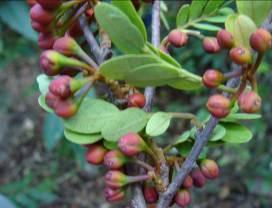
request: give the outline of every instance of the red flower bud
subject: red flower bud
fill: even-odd
[[[191,173],[191,176],[193,180],[193,183],[195,187],[199,187],[200,188],[204,186],[206,182],[206,180],[203,174],[199,168],[195,168]]]
[[[55,114],[59,116],[60,117],[64,118],[68,118],[74,115],[76,112],[78,108],[78,106],[73,102],[74,101],[69,99],[67,100],[60,100],[57,102],[56,102],[54,110]]]
[[[119,188],[125,186],[128,182],[128,177],[120,171],[115,170],[112,170],[108,171],[104,177],[104,178],[106,185],[112,188]]]
[[[180,189],[182,190],[179,190],[176,194],[174,199],[176,204],[181,207],[184,207],[190,204],[191,200],[190,194],[188,190],[184,189]]]
[[[45,97],[45,101],[48,106],[53,109],[55,109],[57,102],[61,101],[60,100],[60,98],[54,94],[52,92],[48,91]]]
[[[53,34],[47,33],[39,33],[38,38],[38,46],[42,49],[52,49],[55,39],[52,35]]]
[[[222,29],[223,30],[218,31],[217,35],[217,39],[218,43],[222,49],[223,48],[229,49],[233,47],[235,43],[234,40],[234,39],[231,33],[227,31]]]
[[[208,110],[213,116],[218,118],[222,118],[228,115],[230,111],[231,104],[230,100],[222,95],[216,94],[218,95],[212,95],[208,100],[206,106]]]
[[[30,10],[30,16],[31,20],[32,20],[44,25],[49,25],[52,21],[54,18],[53,14],[50,12],[46,10],[39,4],[35,4]]]
[[[155,203],[158,199],[158,193],[155,188],[155,187],[148,185],[144,185],[143,190],[143,194],[146,202],[150,204]]]
[[[120,138],[118,142],[118,146],[123,153],[124,154],[128,156],[133,156],[145,150],[146,149],[146,145],[144,141],[138,134],[134,133],[128,133]]]
[[[219,175],[219,168],[216,162],[212,160],[208,159],[206,159],[202,161],[200,167],[203,174],[207,179],[214,179],[218,177]]]
[[[235,63],[239,65],[248,64],[252,62],[252,57],[249,50],[245,48],[237,47],[236,48],[232,48],[229,53],[231,60]]]
[[[79,47],[77,43],[73,38],[66,36],[64,37],[62,37],[56,40],[53,46],[53,49],[67,56],[69,56],[76,55]]]
[[[104,164],[107,168],[112,169],[118,169],[122,167],[128,160],[128,158],[124,155],[123,154],[123,153],[118,150],[112,150],[108,152],[107,152],[105,156],[104,157]]]
[[[205,37],[203,40],[203,45],[202,45],[204,50],[208,53],[216,53],[220,51],[220,47],[216,38],[212,37]]]
[[[251,34],[250,39],[250,44],[252,48],[253,49],[258,52],[264,53],[262,52],[264,52],[271,47],[272,40],[271,35],[267,30],[260,28],[261,29],[257,29],[254,33]]]
[[[38,32],[47,33],[49,32],[49,28],[48,25],[44,25],[36,21],[31,20],[31,25],[34,30]]]
[[[85,158],[87,162],[94,165],[98,165],[103,163],[103,161],[104,157],[107,152],[107,151],[101,144],[97,143],[93,144],[88,145],[88,148],[85,154]]]
[[[193,184],[193,180],[191,176],[189,175],[187,175],[184,180],[182,186],[183,188],[187,188],[187,189],[191,188]]]
[[[66,98],[72,95],[72,92],[70,88],[70,83],[72,79],[72,78],[66,75],[62,75],[64,76],[58,76],[56,79],[52,80],[49,86],[49,90],[54,94],[62,98]]]
[[[75,22],[70,28],[68,32],[70,36],[74,37],[78,37],[83,35],[83,32],[81,28],[79,23],[77,22]]]
[[[248,91],[241,94],[238,99],[238,104],[241,111],[247,113],[255,113],[259,111],[261,107],[261,103],[262,103],[261,99],[259,95],[252,91]]]
[[[128,107],[137,107],[141,108],[144,107],[145,103],[145,96],[143,94],[139,93],[135,93],[128,96]]]
[[[181,47],[185,45],[188,41],[188,37],[186,33],[179,31],[181,30],[176,29],[174,30],[173,30],[169,33],[168,38],[169,43],[176,47]]]
[[[210,70],[207,70],[204,74],[202,78],[202,81],[205,86],[209,88],[213,88],[219,86],[221,83],[223,79],[223,75],[222,73],[218,71],[213,69],[208,69]]]
[[[51,10],[55,9],[61,4],[62,0],[37,0],[37,1],[44,9]]]
[[[103,191],[105,199],[109,202],[114,202],[119,201],[123,199],[125,195],[125,193],[123,189],[114,189],[109,187],[105,187],[104,191]]]
[[[26,1],[29,7],[31,8],[32,7],[37,3],[36,0],[28,0]]]

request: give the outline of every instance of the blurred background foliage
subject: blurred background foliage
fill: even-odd
[[[63,127],[60,121],[56,116],[43,112],[37,104],[38,90],[35,78],[40,72],[38,65],[39,50],[36,43],[37,35],[30,27],[28,15],[28,8],[24,1],[9,0],[0,2],[0,105],[0,208],[7,208],[17,207],[21,208],[86,207],[114,207],[106,203],[100,193],[103,187],[103,181],[99,179],[103,170],[86,164],[83,158],[84,148],[66,141],[63,136]],[[263,98],[262,119],[246,123],[254,133],[254,138],[247,144],[217,146],[209,149],[208,155],[218,161],[221,167],[221,177],[215,182],[210,183],[204,188],[198,191],[194,189],[192,207],[210,207],[219,206],[232,208],[237,207],[272,207],[272,156],[272,121],[272,98],[271,94],[272,84],[271,64],[272,53],[270,50],[260,68],[259,77],[259,92]],[[205,54],[201,47],[201,42],[191,37],[189,44],[185,48],[179,49],[171,48],[170,52],[185,68],[201,75],[205,69],[213,67],[225,71],[229,70],[229,63],[224,52],[214,56]],[[189,111],[197,113],[201,117],[208,115],[204,107],[209,90],[187,94],[168,88],[158,88],[154,110],[177,111]],[[166,35],[169,28],[173,28],[175,24],[175,15],[182,1],[165,1],[162,14],[162,25],[163,34]],[[165,137],[173,137],[186,128],[186,124],[182,122],[174,122]],[[150,6],[146,6],[143,15],[146,25],[150,25]],[[123,207],[120,204],[115,207]]]

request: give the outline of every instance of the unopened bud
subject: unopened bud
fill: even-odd
[[[147,185],[144,185],[143,190],[143,194],[146,202],[150,204],[155,203],[158,199],[158,193],[154,186],[149,185],[145,184]]]
[[[104,157],[107,152],[107,151],[101,144],[97,143],[93,144],[88,145],[88,148],[85,154],[85,158],[87,162],[94,165],[98,165],[103,163],[103,161]]]
[[[48,33],[39,33],[38,38],[38,44],[39,48],[44,49],[52,49],[55,39],[52,34]]]
[[[43,25],[49,25],[52,21],[54,18],[53,14],[50,12],[46,10],[39,4],[35,4],[30,10],[30,16],[31,20],[35,21]]]
[[[71,99],[68,99],[64,100],[59,100],[55,105],[54,112],[60,117],[64,118],[68,118],[74,115],[77,111],[78,107],[76,103]]]
[[[248,91],[241,94],[238,99],[238,104],[241,111],[247,113],[255,113],[259,111],[261,107],[262,101],[259,95],[256,93],[252,91]]]
[[[119,201],[123,199],[125,195],[125,191],[124,190],[120,188],[116,189],[114,189],[110,187],[105,187],[104,191],[103,191],[105,199],[109,202],[114,202]]]
[[[62,37],[56,40],[53,46],[53,49],[67,56],[77,55],[77,54],[80,49],[80,48],[76,41],[72,38],[68,36],[64,36],[66,37]]]
[[[258,52],[262,53],[264,52],[271,47],[272,41],[271,35],[267,30],[260,28],[261,29],[257,29],[254,33],[251,34],[250,39],[250,44],[252,48],[253,49]]]
[[[49,86],[49,90],[54,94],[62,98],[66,98],[72,95],[72,92],[70,88],[70,83],[72,79],[71,77],[64,75],[62,76],[58,76],[56,79],[52,80]]]
[[[237,47],[231,49],[229,54],[232,61],[237,64],[240,65],[246,64],[250,64],[252,61],[252,57],[249,50],[245,48]]]
[[[136,107],[140,108],[144,107],[145,103],[145,96],[141,93],[135,93],[128,96],[128,107]]]
[[[185,45],[188,41],[188,37],[186,33],[179,31],[181,30],[176,29],[174,30],[173,30],[169,33],[168,38],[169,43],[176,47],[181,47]]]
[[[206,104],[206,106],[208,110],[213,116],[218,118],[222,118],[228,115],[230,111],[231,105],[231,104],[230,100],[222,95],[216,94],[217,95],[212,95],[208,100]]]
[[[105,156],[104,157],[104,165],[110,169],[118,169],[122,167],[128,160],[128,159],[123,153],[118,150],[112,150],[108,152],[107,152]]]
[[[212,37],[205,37],[203,40],[203,45],[202,45],[204,50],[208,53],[216,53],[220,51],[220,47],[216,38]]]
[[[62,0],[37,0],[38,3],[45,9],[49,10],[53,10],[55,9],[61,4]]]
[[[201,170],[204,176],[208,179],[214,179],[218,177],[219,175],[219,168],[216,162],[212,160],[208,159],[206,159],[202,161],[200,165]]]
[[[184,207],[190,204],[191,200],[190,194],[188,190],[184,189],[180,189],[182,190],[179,190],[176,194],[174,199],[176,204],[180,206],[180,207]]]
[[[206,71],[203,76],[202,79],[204,85],[209,88],[213,88],[219,86],[221,83],[223,79],[223,74],[217,70],[211,69],[210,69]]]
[[[183,188],[187,188],[187,189],[191,188],[193,184],[193,180],[191,176],[189,175],[187,175],[184,180],[182,186]]]
[[[217,35],[217,39],[218,43],[222,49],[223,48],[229,49],[233,47],[235,43],[234,40],[234,39],[231,33],[227,31],[222,29],[223,30],[218,31]]]
[[[128,133],[120,138],[118,142],[118,146],[123,153],[128,156],[132,156],[136,155],[141,152],[145,150],[146,148],[146,144],[144,141],[138,134],[134,133]]]
[[[191,178],[192,176],[194,186],[200,188],[204,186],[206,182],[205,176],[203,174],[199,168],[195,168],[191,173]]]
[[[45,100],[46,103],[50,108],[55,109],[55,108],[57,104],[60,100],[60,98],[51,92],[49,91],[46,93]]]
[[[124,186],[128,183],[128,176],[127,176],[120,171],[115,170],[111,170],[109,171],[108,171],[104,177],[104,178],[106,185],[112,188],[120,188]]]

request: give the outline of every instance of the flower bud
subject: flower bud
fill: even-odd
[[[219,86],[221,83],[223,79],[223,75],[222,73],[218,71],[213,69],[208,69],[210,70],[207,70],[204,74],[202,78],[202,81],[205,86],[209,88],[213,88]]]
[[[38,38],[38,44],[39,48],[44,49],[52,49],[55,39],[52,35],[53,34],[47,33],[39,33]]]
[[[37,0],[38,3],[45,9],[49,10],[53,10],[55,9],[61,4],[62,0]]]
[[[247,113],[255,113],[259,111],[261,107],[262,102],[260,96],[256,93],[252,91],[248,91],[241,94],[238,99],[238,104],[241,111]]]
[[[128,183],[128,176],[127,176],[120,171],[115,170],[112,170],[108,171],[104,177],[104,178],[106,185],[110,187],[111,188],[120,188],[124,186]]]
[[[108,152],[107,152],[105,156],[104,157],[104,164],[107,168],[112,169],[118,169],[122,167],[128,160],[128,158],[124,155],[123,154],[123,153],[118,150],[112,150]]]
[[[55,109],[57,102],[59,102],[60,98],[51,92],[49,91],[46,93],[45,100],[46,103],[50,108]]]
[[[54,18],[53,14],[50,12],[46,10],[39,4],[35,4],[30,10],[30,16],[31,20],[35,21],[43,25],[49,25],[52,21]]]
[[[179,190],[176,194],[174,199],[176,204],[180,206],[180,207],[184,207],[190,204],[191,200],[190,194],[188,190],[184,189],[180,189],[182,190]]]
[[[26,1],[29,7],[31,8],[32,7],[37,3],[36,0],[28,0]]]
[[[144,107],[145,103],[145,96],[141,93],[135,93],[128,96],[128,107],[137,107],[141,108]]]
[[[55,42],[53,46],[53,49],[67,56],[77,55],[79,49],[79,45],[77,43],[73,38],[66,36],[64,37],[58,38]]]
[[[205,37],[203,40],[203,45],[202,45],[204,50],[208,53],[216,53],[220,51],[220,47],[216,38],[212,37]]]
[[[59,100],[56,102],[54,110],[55,114],[59,116],[60,117],[64,118],[68,118],[72,116],[76,113],[78,108],[77,104],[72,101],[74,100],[68,99],[66,100]]]
[[[127,156],[132,156],[136,155],[141,152],[145,150],[146,148],[146,144],[144,141],[138,134],[134,133],[128,133],[120,138],[118,142],[118,146],[122,152],[124,154]]]
[[[76,68],[63,67],[60,72],[59,74],[62,75],[67,75],[71,77],[72,77],[76,76],[80,71],[81,73],[81,70]]]
[[[88,148],[85,154],[85,158],[87,162],[94,165],[98,165],[103,163],[103,161],[104,157],[107,152],[107,151],[101,144],[97,143],[93,144],[88,145]]]
[[[212,160],[208,159],[206,159],[202,161],[200,165],[201,172],[202,172],[204,176],[208,179],[214,179],[218,177],[219,175],[219,168],[216,162]]]
[[[231,104],[230,100],[222,95],[216,94],[218,95],[212,95],[208,100],[206,104],[206,106],[208,110],[213,116],[218,118],[222,118],[228,115],[230,111]]]
[[[193,180],[191,176],[189,175],[187,175],[184,180],[182,186],[183,188],[187,188],[187,189],[191,188],[193,184]]]
[[[49,32],[49,28],[48,25],[44,25],[36,21],[31,20],[30,23],[31,21],[31,26],[35,31],[43,33],[47,33]]]
[[[191,173],[191,178],[192,176],[194,186],[200,188],[204,186],[206,182],[206,180],[203,174],[199,168],[195,168]]]
[[[169,33],[168,38],[168,42],[174,46],[177,47],[181,47],[185,45],[188,41],[188,37],[186,33],[179,31],[181,30],[176,29],[174,30],[173,30]]]
[[[104,196],[107,201],[110,202],[114,202],[119,201],[123,199],[125,195],[125,191],[122,189],[114,189],[109,187],[105,187],[105,189],[103,191]]]
[[[71,26],[68,32],[70,36],[74,37],[78,37],[83,35],[83,32],[81,28],[79,23],[77,22],[76,22],[72,25]]]
[[[260,28],[261,29],[257,29],[254,33],[251,34],[250,39],[250,44],[252,48],[253,49],[258,52],[262,53],[264,52],[271,47],[272,40],[271,35],[267,30]]]
[[[222,49],[223,48],[229,49],[233,47],[235,43],[234,40],[234,39],[231,33],[223,29],[219,31],[218,31],[217,35],[217,39],[218,43]]]
[[[239,65],[248,64],[252,62],[252,57],[249,50],[245,48],[237,47],[236,48],[232,48],[229,53],[231,60],[235,63]]]
[[[72,78],[66,75],[62,75],[64,76],[58,76],[56,79],[52,80],[49,86],[49,90],[54,94],[62,98],[66,98],[72,95],[72,92],[70,88],[70,83],[72,80]]]
[[[143,194],[146,202],[150,204],[155,203],[158,199],[158,193],[156,189],[155,188],[155,187],[145,184],[143,188]]]

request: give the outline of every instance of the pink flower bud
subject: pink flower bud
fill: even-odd
[[[231,60],[235,63],[239,65],[248,64],[252,62],[252,57],[249,50],[245,48],[237,47],[236,48],[232,48],[229,53]]]
[[[55,109],[55,108],[57,104],[60,100],[60,98],[51,92],[49,91],[46,93],[45,100],[46,103],[50,108]]]
[[[200,166],[201,170],[201,171],[206,178],[209,179],[214,179],[218,177],[219,175],[219,168],[215,161],[208,159],[206,159],[202,161]]]
[[[212,37],[205,37],[203,40],[203,49],[208,53],[216,53],[220,51],[220,47],[216,38]]]
[[[143,108],[145,104],[145,96],[141,93],[135,93],[128,96],[128,107],[134,107]]]
[[[58,38],[55,42],[53,46],[53,49],[67,56],[69,56],[76,55],[79,47],[77,43],[73,38],[66,36],[64,37]]]
[[[55,9],[61,4],[62,0],[37,0],[38,3],[45,9],[49,10],[53,10]]]
[[[107,152],[105,156],[104,157],[104,164],[107,168],[112,169],[118,169],[122,167],[128,160],[128,158],[124,155],[123,154],[123,153],[118,150],[112,150],[108,152]]]
[[[68,99],[66,100],[58,100],[58,102],[56,102],[54,110],[55,114],[59,116],[60,117],[64,118],[68,118],[72,116],[77,112],[78,106],[72,101],[74,100]]]
[[[30,16],[31,20],[35,21],[43,25],[49,25],[52,21],[54,19],[54,15],[50,12],[46,10],[39,4],[35,4],[30,10]]]
[[[174,199],[176,204],[180,206],[180,207],[184,207],[190,204],[191,200],[190,194],[188,190],[184,189],[180,189],[182,190],[179,190],[176,194]]]
[[[125,195],[125,191],[123,189],[117,188],[119,189],[114,189],[110,187],[105,187],[104,191],[103,191],[105,199],[109,202],[114,202],[119,201],[123,199]]]
[[[64,76],[58,76],[56,79],[52,80],[49,86],[49,90],[54,94],[62,98],[67,98],[72,95],[72,92],[70,88],[70,84],[72,80],[72,78],[66,75],[62,75]]]
[[[187,188],[187,189],[192,187],[193,183],[193,180],[191,176],[189,175],[187,175],[184,180],[182,186],[183,188]]]
[[[118,142],[118,146],[122,152],[124,154],[128,156],[132,156],[136,155],[141,152],[145,150],[146,146],[145,142],[144,141],[138,134],[134,133],[128,133],[120,138]]]
[[[169,43],[176,47],[181,47],[185,45],[188,41],[188,37],[186,33],[179,31],[181,30],[176,29],[174,30],[173,30],[169,33],[168,38]]]
[[[38,46],[42,49],[52,49],[55,39],[52,34],[48,33],[39,33],[38,38]]]
[[[107,151],[100,143],[96,143],[94,144],[89,144],[87,148],[87,150],[85,154],[85,158],[87,162],[94,165],[98,165],[103,163],[103,161],[104,157],[107,152]]]
[[[210,70],[207,70],[204,74],[202,78],[202,81],[205,86],[209,88],[213,88],[219,86],[221,83],[223,79],[223,75],[222,73],[218,71],[213,69],[208,69]]]
[[[120,188],[124,186],[128,183],[128,177],[120,171],[115,170],[112,170],[108,171],[104,177],[104,178],[106,185],[112,188]]]
[[[52,50],[47,50],[43,52],[40,57],[40,65],[46,75],[51,76],[58,75],[61,69],[59,64],[58,63],[58,53]]]
[[[31,22],[31,26],[35,31],[43,33],[48,33],[50,29],[49,29],[48,25],[44,25],[36,21],[32,20],[29,22]]]
[[[144,185],[143,190],[143,194],[146,202],[150,204],[155,203],[158,199],[158,193],[156,189],[154,189],[156,188],[150,185]]]
[[[261,107],[262,101],[259,95],[256,93],[252,91],[248,91],[241,94],[238,99],[238,104],[241,111],[247,113],[255,113],[259,111]]]
[[[213,116],[218,118],[222,118],[228,115],[230,111],[231,105],[231,104],[230,100],[222,95],[216,94],[217,95],[212,95],[208,100],[206,104],[206,106],[208,110]]]
[[[194,186],[200,188],[204,186],[206,182],[206,180],[203,174],[199,168],[195,168],[191,173],[191,178],[192,176]]]
[[[233,47],[235,42],[234,43],[234,39],[231,33],[227,31],[222,29],[223,30],[218,31],[217,35],[217,39],[220,46],[220,47],[224,48],[229,49]]]
[[[252,48],[253,49],[258,52],[264,53],[267,49],[271,48],[272,40],[271,34],[266,30],[261,28],[259,29],[258,29],[253,33],[251,34],[250,39],[250,44]]]

